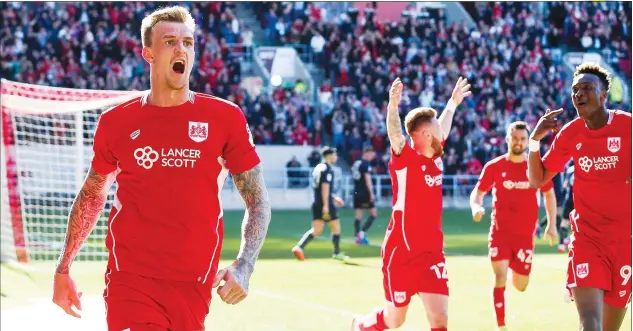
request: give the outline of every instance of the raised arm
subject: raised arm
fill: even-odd
[[[402,131],[402,127],[398,109],[401,99],[403,84],[398,77],[392,84],[389,94],[389,102],[387,108],[386,124],[388,136],[392,150],[395,155],[400,155],[404,146],[406,139]]]
[[[450,131],[452,126],[453,118],[456,108],[460,105],[464,98],[472,94],[470,90],[471,85],[467,83],[467,79],[460,77],[457,82],[452,93],[451,98],[442,112],[438,119],[442,132],[442,137],[444,141],[450,133]]]
[[[107,198],[108,191],[115,179],[115,172],[106,175],[102,175],[90,168],[83,185],[75,199],[72,206],[68,221],[66,237],[56,267],[56,273],[63,274],[68,274],[71,265],[83,244],[95,226],[104,208]]]
[[[540,188],[549,181],[556,175],[556,172],[550,171],[545,168],[540,152],[540,140],[542,140],[548,132],[556,130],[557,126],[557,121],[554,117],[561,113],[564,109],[559,109],[555,111],[551,111],[547,109],[546,113],[539,121],[530,136],[529,144],[528,165],[528,178],[531,188]]]
[[[235,268],[244,268],[247,278],[251,275],[265,239],[271,218],[271,205],[267,189],[264,181],[261,164],[247,171],[233,176],[233,180],[245,203],[246,209],[242,225],[242,233],[240,249],[238,254]]]

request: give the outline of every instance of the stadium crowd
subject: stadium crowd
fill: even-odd
[[[192,90],[213,94],[237,103],[243,110],[251,126],[255,142],[261,144],[335,145],[350,164],[359,157],[363,145],[371,144],[379,155],[375,167],[378,173],[386,173],[388,143],[384,121],[388,85],[396,77],[401,77],[407,86],[403,99],[403,111],[419,106],[429,106],[442,110],[459,75],[467,77],[472,84],[474,97],[467,99],[456,115],[453,129],[445,145],[447,174],[478,174],[487,160],[505,152],[503,136],[506,124],[521,118],[533,126],[547,107],[562,107],[568,110],[563,121],[575,116],[568,93],[570,80],[563,67],[562,51],[569,50],[599,50],[609,63],[630,78],[631,48],[630,3],[481,3],[464,5],[475,21],[476,29],[465,24],[448,24],[443,10],[407,8],[399,21],[383,22],[376,18],[375,9],[370,6],[361,11],[353,7],[332,19],[323,8],[310,3],[250,3],[251,8],[257,13],[267,38],[277,43],[297,43],[306,45],[325,72],[326,79],[319,89],[319,106],[315,106],[303,82],[257,95],[249,94],[241,85],[241,68],[234,52],[236,43],[253,44],[253,33],[236,17],[234,3],[188,3],[197,22],[197,64],[192,75]],[[148,88],[147,65],[141,56],[140,22],[143,16],[160,4],[139,2],[94,3],[56,3],[36,4],[7,2],[0,4],[5,25],[0,32],[1,77],[27,83],[89,89],[139,90]],[[621,93],[611,93],[609,106],[630,111],[630,105],[623,104]]]

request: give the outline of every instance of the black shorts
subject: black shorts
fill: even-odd
[[[375,207],[374,202],[370,201],[370,196],[367,194],[359,194],[355,192],[354,195],[354,202],[353,200],[354,209],[370,209]]]
[[[338,218],[337,207],[332,203],[331,202],[329,206],[330,218],[326,220],[323,217],[323,205],[319,203],[314,203],[313,202],[312,207],[313,220],[322,220],[326,222],[330,221],[331,220],[337,220]]]

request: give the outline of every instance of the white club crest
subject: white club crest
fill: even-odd
[[[581,279],[582,279],[586,278],[589,274],[589,264],[587,263],[584,263],[576,265],[576,276]]]
[[[208,123],[196,122],[191,122],[190,120],[189,124],[189,128],[188,132],[189,136],[193,141],[197,142],[201,142],[207,139],[208,137]]]
[[[439,157],[435,159],[434,162],[437,167],[440,171],[443,171],[443,162],[441,158],[442,157]]]
[[[608,149],[610,152],[615,153],[619,151],[620,149],[621,143],[620,145],[621,140],[620,137],[609,137],[607,141]]]
[[[396,291],[394,293],[394,301],[397,303],[404,303],[406,300],[406,292],[402,292]]]

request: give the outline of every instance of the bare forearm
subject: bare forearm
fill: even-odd
[[[374,194],[372,180],[371,181],[371,177],[368,173],[365,178],[366,184],[369,192],[369,196],[373,198]]]
[[[67,231],[65,241],[58,260],[56,268],[56,273],[68,273],[71,265],[82,246],[96,224],[104,208],[107,198],[107,194],[114,178],[113,174],[105,176],[101,175],[90,169],[89,173],[80,191],[74,201],[71,210],[68,220]]]
[[[443,139],[446,139],[450,133],[452,125],[454,115],[456,108],[455,102],[451,99],[447,104],[445,108],[442,112],[438,119],[442,133]]]
[[[541,158],[540,152],[538,151],[536,152],[529,152],[528,157],[528,178],[531,188],[540,188],[544,183],[545,168]]]
[[[470,203],[471,209],[480,208],[483,206],[483,200],[484,194],[483,194],[476,188],[471,192],[470,199]]]
[[[328,207],[329,209],[329,197],[330,189],[329,184],[320,184],[322,185],[321,190],[321,196],[323,204],[324,207]]]
[[[402,132],[402,127],[400,117],[398,111],[398,106],[389,102],[387,109],[387,114],[386,118],[387,130],[388,136],[391,144],[391,148],[397,156],[401,152],[405,142],[405,138]]]
[[[547,222],[548,226],[555,226],[556,224],[557,206],[557,202],[556,197],[552,189],[551,191],[546,193],[544,196],[546,212]]]
[[[246,205],[246,210],[242,225],[242,233],[241,244],[237,259],[237,264],[252,272],[256,261],[258,257],[265,239],[271,218],[271,206],[269,196],[264,182],[261,165],[259,165],[250,170],[240,174],[234,175],[233,180],[241,195]]]

